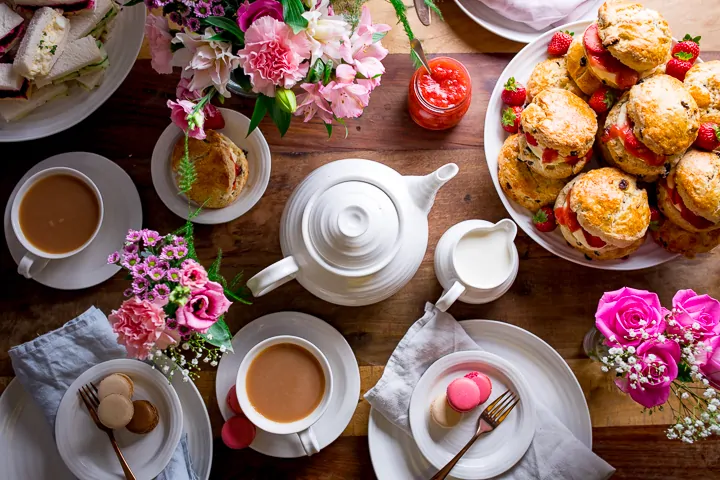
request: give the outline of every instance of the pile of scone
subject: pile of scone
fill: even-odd
[[[538,229],[548,232],[548,222],[557,223],[565,240],[591,260],[624,259],[644,243],[648,231],[667,250],[689,256],[710,250],[720,242],[720,61],[696,62],[698,39],[691,40],[689,53],[674,45],[668,23],[659,13],[635,3],[607,2],[599,8],[597,22],[590,25],[585,32],[561,33],[567,40],[566,54],[547,59],[536,66],[527,82],[527,105],[509,106],[503,114],[503,127],[514,134],[507,138],[498,157],[499,181],[506,195],[535,214]],[[602,166],[591,170],[586,166],[595,152]],[[515,131],[509,119],[517,118]]]

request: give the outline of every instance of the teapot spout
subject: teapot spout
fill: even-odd
[[[429,213],[433,205],[437,191],[448,181],[458,174],[459,169],[457,165],[453,163],[448,163],[434,172],[425,176],[410,176],[405,178],[410,195],[416,205],[425,213]]]

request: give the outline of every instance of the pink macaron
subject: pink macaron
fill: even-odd
[[[475,371],[469,373],[464,376],[473,381],[478,386],[480,393],[480,397],[479,404],[486,402],[490,396],[492,392],[492,382],[488,376],[479,372]]]
[[[473,380],[463,377],[454,380],[449,384],[446,391],[448,403],[453,409],[461,413],[469,411],[478,406],[480,402],[480,390],[478,386]]]
[[[253,441],[256,435],[256,427],[245,416],[236,416],[227,420],[223,426],[221,432],[221,437],[226,446],[232,449],[242,449],[248,447]]]

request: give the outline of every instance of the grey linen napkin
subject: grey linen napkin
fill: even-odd
[[[43,335],[29,342],[12,348],[9,353],[17,379],[40,407],[50,424],[54,428],[56,413],[61,400],[71,383],[90,367],[108,360],[127,357],[125,348],[117,343],[117,337],[111,328],[106,316],[96,307],[92,307],[85,312],[58,329]],[[184,435],[166,469],[156,478],[160,480],[197,480],[188,451],[186,438]]]
[[[425,306],[425,315],[412,325],[393,353],[380,380],[365,396],[366,400],[388,420],[412,437],[408,415],[410,400],[415,386],[428,367],[441,357],[457,351],[480,350],[479,346],[470,338],[459,323],[449,314],[438,311],[432,303]],[[537,422],[535,435],[527,452],[514,467],[496,478],[506,480],[604,480],[611,477],[615,469],[595,454],[574,436],[545,406],[536,402]]]

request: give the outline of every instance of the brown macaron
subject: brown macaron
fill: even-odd
[[[133,400],[134,413],[131,420],[126,426],[127,430],[136,434],[146,434],[155,429],[159,422],[159,416],[157,408],[150,402],[146,400]]]

